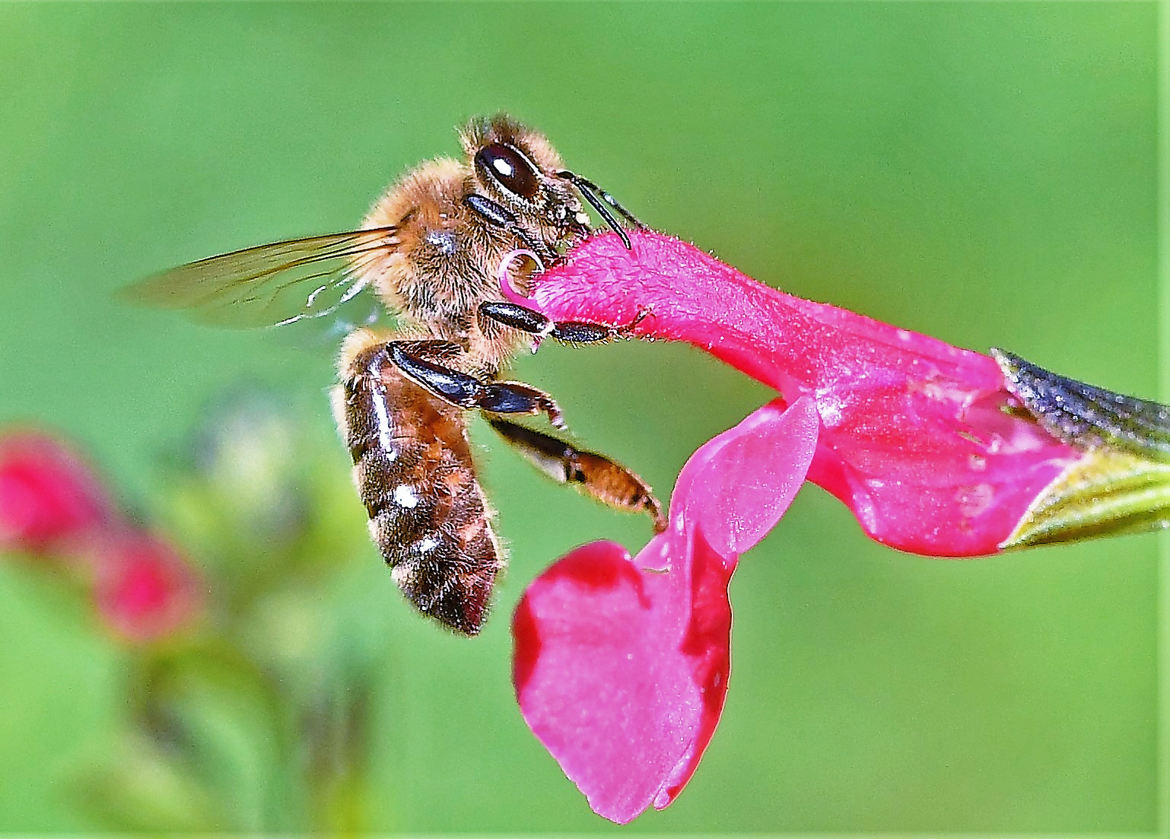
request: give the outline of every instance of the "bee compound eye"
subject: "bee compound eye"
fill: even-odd
[[[536,195],[540,185],[538,174],[533,165],[519,150],[502,143],[491,143],[478,151],[475,157],[477,165],[503,188],[520,198],[531,201]]]

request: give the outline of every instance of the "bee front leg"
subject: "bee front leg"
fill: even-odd
[[[513,234],[530,250],[537,254],[540,261],[550,263],[556,260],[557,256],[556,252],[543,242],[532,238],[520,225],[516,216],[498,203],[478,194],[472,194],[463,199],[465,205],[492,224]]]
[[[490,419],[489,423],[503,439],[539,470],[560,483],[577,484],[584,493],[613,508],[635,512],[647,512],[653,519],[655,532],[665,531],[667,524],[660,504],[644,480],[623,466],[599,454],[580,450],[559,439],[502,419]]]
[[[555,322],[536,311],[516,303],[493,301],[480,304],[478,312],[480,316],[510,327],[541,337],[551,337],[559,341],[572,344],[600,343],[619,338],[631,337],[634,329],[649,313],[649,309],[642,310],[629,325],[615,326],[585,322],[569,321]]]
[[[564,429],[565,425],[560,409],[549,395],[524,383],[508,381],[501,382],[483,381],[467,373],[452,368],[441,362],[450,354],[450,342],[425,340],[421,341],[392,341],[385,344],[387,356],[408,378],[448,402],[464,409],[477,408],[491,413],[512,414],[532,414],[545,413],[553,427]]]

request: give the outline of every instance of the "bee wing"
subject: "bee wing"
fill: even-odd
[[[341,305],[356,296],[371,282],[375,261],[398,248],[397,227],[381,227],[271,243],[206,258],[151,276],[124,289],[121,296],[136,303],[164,308],[188,309],[196,319],[224,326],[241,327],[284,324],[331,314]]]

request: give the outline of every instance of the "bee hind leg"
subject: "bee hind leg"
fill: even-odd
[[[667,524],[660,504],[644,480],[628,469],[600,454],[581,450],[553,436],[544,434],[506,420],[494,418],[488,422],[501,437],[536,468],[559,483],[576,484],[585,494],[615,509],[648,513],[653,519],[655,532],[665,531]]]
[[[452,404],[465,409],[480,409],[491,413],[510,414],[546,414],[551,424],[556,428],[565,429],[562,413],[554,400],[548,394],[524,383],[509,381],[483,381],[469,374],[452,368],[442,362],[452,344],[442,341],[391,341],[384,344],[388,359],[410,379],[435,395]]]

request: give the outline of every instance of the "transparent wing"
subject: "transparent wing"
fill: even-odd
[[[371,280],[374,261],[398,248],[397,227],[381,227],[278,242],[202,259],[145,279],[122,290],[123,298],[143,305],[189,310],[196,319],[224,326],[243,327],[286,324],[333,314],[342,304],[358,295]]]

